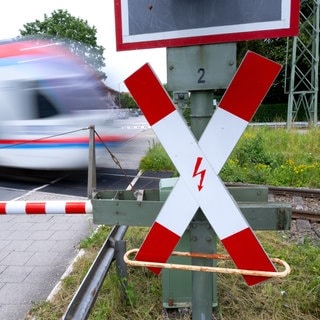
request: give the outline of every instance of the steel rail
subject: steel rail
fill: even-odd
[[[307,197],[314,198],[320,198],[320,189],[312,188],[305,188],[278,186],[269,185],[265,185],[263,186],[267,187],[270,194],[281,195],[289,195],[294,196],[294,195]],[[237,187],[244,187],[257,186],[257,184],[243,183],[232,183],[228,182],[224,184],[228,187],[236,186]]]
[[[303,188],[299,188],[283,187],[269,186],[269,193],[273,194],[282,195],[300,196],[304,197],[315,198],[320,198],[320,189]]]
[[[298,188],[278,186],[267,186],[270,194],[281,196],[288,196],[292,197],[294,196],[298,196],[306,198],[320,199],[320,189],[310,188]],[[320,223],[320,211],[297,209],[292,208],[292,219],[305,219],[310,221]],[[233,183],[226,183],[226,186],[236,186],[240,187],[253,186],[256,184]]]
[[[96,257],[85,277],[79,287],[62,318],[62,319],[67,320],[75,319],[80,320],[84,320],[88,318],[91,309],[95,301],[99,291],[108,272],[115,255],[115,242],[123,239],[124,236],[128,228],[127,226],[114,226]]]
[[[308,220],[312,222],[316,222],[319,223],[320,221],[320,213],[318,212],[314,212],[306,210],[297,210],[293,209],[292,212],[292,219],[303,219]]]

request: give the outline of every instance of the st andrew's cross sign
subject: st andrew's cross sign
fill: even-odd
[[[164,204],[157,218],[142,245],[136,257],[138,261],[166,262],[191,220],[196,211],[200,207],[238,268],[243,269],[275,272],[275,268],[251,229],[234,200],[217,175],[219,171],[246,127],[280,70],[280,65],[249,51],[244,59],[202,136],[198,144],[166,92],[147,63],[124,81],[126,85],[147,119],[178,170],[180,174],[180,178]],[[245,274],[244,278],[249,286],[266,280],[266,277],[249,276]],[[160,269],[153,269],[154,273],[160,273]],[[247,95],[248,90],[253,94]]]

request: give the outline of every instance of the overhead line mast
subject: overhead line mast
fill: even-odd
[[[299,35],[289,39],[287,51],[291,50],[291,59],[290,68],[288,69],[289,62],[287,62],[286,83],[286,88],[288,85],[288,90],[284,89],[289,95],[288,100],[287,128],[290,129],[297,118],[299,111],[302,107],[308,121],[312,126],[317,126],[318,120],[318,116],[319,66],[319,12],[320,0],[305,0],[301,1],[300,16],[300,30]]]

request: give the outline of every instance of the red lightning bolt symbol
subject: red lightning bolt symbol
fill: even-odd
[[[198,171],[200,166],[203,159],[202,157],[198,157],[195,164],[193,175],[192,177],[194,177],[198,175],[200,175],[200,183],[198,185],[198,189],[200,192],[203,187],[203,182],[206,171],[206,169],[199,171]]]

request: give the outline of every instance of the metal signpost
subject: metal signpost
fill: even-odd
[[[259,263],[254,268],[269,268],[268,259],[263,262],[264,253],[260,251],[260,247],[246,224],[234,202],[229,196],[216,174],[220,169],[229,155],[276,76],[280,70],[280,65],[251,52],[246,56],[221,101],[218,108],[209,122],[198,143],[188,128],[166,92],[153,73],[149,65],[143,66],[124,82],[127,86],[174,163],[180,174],[180,178],[161,211],[139,252],[136,259],[141,260],[160,259],[167,260],[179,240],[179,235],[184,232],[199,206],[236,263],[248,269],[252,268],[254,263]],[[256,262],[244,261],[242,252],[234,251],[233,247],[240,242],[248,244],[248,249],[256,258]],[[244,101],[247,86],[253,87],[254,94]],[[159,238],[163,239],[162,244],[157,246],[157,250],[152,250]],[[257,65],[260,65],[260,74],[253,79]],[[178,204],[180,210],[172,218],[172,213]],[[224,209],[224,219],[221,219],[220,210]],[[258,279],[246,281],[250,284]],[[174,128],[174,134],[169,130]]]
[[[246,190],[240,191],[240,196],[235,196],[235,190],[226,189],[217,175],[255,112],[279,71],[279,65],[250,52],[236,74],[236,46],[230,42],[270,37],[283,37],[297,34],[299,21],[299,0],[244,1],[180,0],[173,1],[115,0],[117,50],[123,50],[162,47],[167,47],[168,90],[190,92],[191,110],[191,133],[148,65],[144,66],[126,80],[126,84],[180,173],[180,178],[166,190],[168,194],[164,196],[160,185],[160,196],[151,191],[145,190],[142,198],[136,200],[131,192],[98,192],[92,202],[95,223],[135,225],[151,225],[150,231],[134,259],[138,261],[166,262],[177,244],[189,251],[213,254],[216,250],[216,232],[238,268],[271,272],[277,271],[250,229],[289,229],[290,207],[283,204],[269,204],[264,196],[262,203],[258,188],[252,191],[254,196],[250,198],[251,209],[243,207],[240,201],[246,198]],[[163,272],[163,306],[168,307],[191,306],[193,320],[212,319],[212,307],[216,306],[216,281],[212,273],[173,271]],[[212,89],[228,88],[216,111],[213,114]],[[193,266],[214,266],[213,261],[200,257],[190,259]],[[244,275],[245,281],[250,285],[264,281],[267,277]],[[162,269],[148,266],[152,271],[159,273]],[[187,294],[178,288],[188,286]],[[274,214],[265,215],[270,209]]]
[[[267,0],[263,1],[249,0],[230,0],[226,1],[208,0],[195,1],[185,0],[115,0],[116,36],[118,50],[124,50],[163,47],[187,46],[268,38],[292,36],[298,34],[299,20],[299,0]]]
[[[200,149],[186,126],[161,85],[153,74],[149,66],[145,65],[125,81],[127,86],[174,163],[179,171],[181,176],[167,199],[150,231],[136,256],[135,260],[166,262],[198,208],[202,209],[192,221],[191,234],[192,240],[190,246],[192,252],[213,253],[215,236],[212,229],[207,227],[212,226],[236,264],[240,268],[253,270],[276,271],[252,233],[234,202],[229,196],[214,172],[219,172],[223,164],[278,73],[280,69],[279,65],[252,53],[248,53],[214,114],[202,135],[199,144]],[[213,291],[211,274],[200,272],[195,272],[192,277],[193,286],[192,305],[193,319],[198,319],[197,315],[206,315],[206,319],[211,319],[213,299],[211,295]],[[249,285],[255,284],[267,278],[260,277],[243,276]],[[212,261],[196,258],[192,264],[206,265]],[[253,88],[254,94],[244,100],[248,87]],[[254,79],[255,71],[259,64],[261,72]],[[211,224],[207,224],[201,213],[205,215]],[[150,268],[156,273],[160,273],[161,269]],[[174,135],[170,132],[170,128],[174,128]],[[246,246],[246,250],[241,250],[242,245]],[[220,214],[223,210],[223,220]]]

